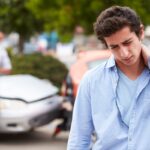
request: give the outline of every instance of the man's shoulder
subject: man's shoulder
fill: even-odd
[[[91,81],[101,77],[102,75],[106,74],[109,68],[106,67],[107,63],[107,62],[108,61],[104,62],[97,66],[93,68],[86,72],[83,78],[85,80],[90,80]]]

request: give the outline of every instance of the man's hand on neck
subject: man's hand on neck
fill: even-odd
[[[148,61],[150,58],[150,50],[149,50],[147,46],[146,48],[146,46],[142,44],[142,54],[144,61],[145,65],[148,66]]]

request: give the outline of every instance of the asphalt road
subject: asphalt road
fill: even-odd
[[[47,126],[40,128],[37,129],[33,132],[26,133],[22,134],[0,134],[0,150],[66,150],[66,148],[68,136],[69,133],[67,132],[61,132],[57,137],[53,138],[52,135],[53,130],[55,125],[55,123],[54,123]]]

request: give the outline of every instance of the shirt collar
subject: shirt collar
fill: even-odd
[[[111,68],[115,67],[116,69],[116,65],[114,55],[111,55],[107,62],[105,66],[105,68]],[[148,65],[148,69],[150,73],[150,60],[149,58]]]
[[[107,62],[105,67],[108,68],[116,67],[115,58],[114,60],[114,55],[111,55]]]

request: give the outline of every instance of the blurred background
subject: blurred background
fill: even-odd
[[[55,150],[65,150],[69,133],[74,100],[75,100],[77,89],[83,74],[88,70],[108,59],[110,53],[101,42],[97,40],[93,31],[93,24],[101,11],[110,6],[117,5],[128,6],[135,9],[140,16],[145,27],[145,38],[142,42],[150,48],[150,0],[138,0],[134,1],[128,0],[0,0],[0,84],[0,149],[5,150],[25,150],[31,150],[44,148],[46,150],[50,149]]]

